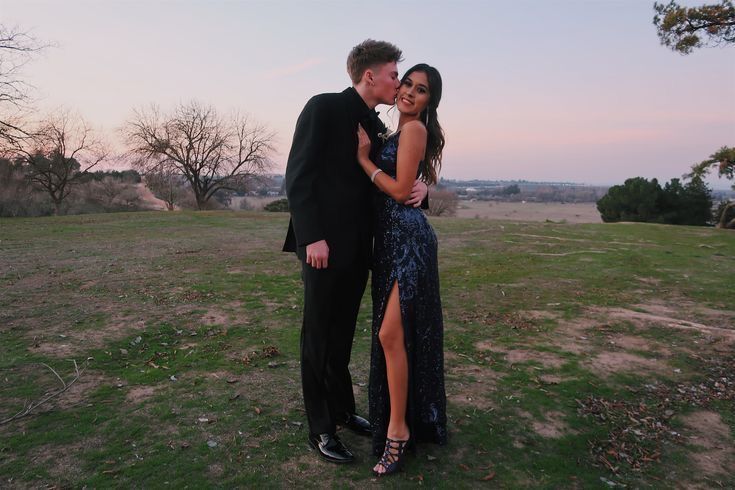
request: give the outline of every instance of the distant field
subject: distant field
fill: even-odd
[[[501,202],[460,200],[456,217],[464,218],[476,218],[494,220],[529,221],[548,221],[574,223],[602,223],[601,219],[595,203],[569,203]],[[234,198],[231,207],[239,210],[240,201],[246,198],[252,210],[261,210],[266,204],[280,198],[276,197],[249,197],[245,198]]]
[[[562,221],[569,223],[601,223],[600,213],[596,210],[596,203],[547,203],[525,202],[463,201],[459,205],[457,217],[466,218],[478,218],[496,220],[529,221],[544,221],[548,220],[557,222]]]
[[[87,368],[70,388],[26,416],[0,426],[0,488],[172,488],[249,487],[361,488],[375,484],[368,441],[343,431],[340,436],[357,453],[357,464],[336,467],[320,461],[308,448],[300,389],[298,351],[302,301],[299,268],[293,256],[279,252],[288,220],[285,213],[235,212],[151,212],[0,220],[0,422],[63,386],[50,367],[67,383],[76,377],[72,360]],[[403,473],[380,484],[387,487],[478,488],[735,488],[735,285],[735,233],[725,230],[645,224],[584,224],[443,218],[432,220],[439,238],[450,440],[447,447],[419,446]],[[359,412],[366,413],[371,303],[365,294],[351,360]]]

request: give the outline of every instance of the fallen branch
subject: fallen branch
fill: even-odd
[[[62,385],[62,388],[56,390],[48,393],[38,400],[30,403],[17,413],[9,418],[0,421],[0,425],[4,425],[28,415],[34,410],[52,399],[57,397],[68,390],[81,376],[88,366],[88,362],[90,358],[88,358],[81,369],[79,367],[75,359],[73,360],[75,371],[75,375],[71,380],[67,382],[51,367],[44,363],[39,363],[43,366],[47,368],[58,378]]]

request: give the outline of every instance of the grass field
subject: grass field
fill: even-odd
[[[341,437],[357,454],[356,465],[335,466],[320,462],[307,446],[298,367],[301,291],[299,268],[293,256],[279,252],[288,216],[252,212],[149,213],[0,220],[0,420],[6,419],[75,378],[74,360],[83,372],[68,389],[22,418],[0,425],[0,488],[99,487],[362,487],[376,484],[366,440],[345,432]],[[404,472],[380,485],[450,488],[714,488],[735,486],[735,306],[735,233],[716,229],[638,224],[555,224],[462,219],[432,219],[440,241],[450,442],[446,447],[419,446]],[[359,409],[366,412],[371,303],[367,294],[362,306],[351,363]]]

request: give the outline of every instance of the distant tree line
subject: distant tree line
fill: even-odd
[[[569,203],[596,202],[606,191],[608,187],[598,187],[582,185],[537,183],[515,183],[503,186],[477,183],[471,187],[460,181],[451,181],[443,185],[448,189],[454,191],[460,199],[492,200],[514,202],[526,201],[539,202],[556,202]]]
[[[731,0],[721,0],[717,3],[706,4],[696,7],[681,6],[676,0],[671,0],[667,3],[654,2],[655,15],[653,21],[662,44],[676,52],[686,55],[692,53],[694,49],[717,46],[731,48],[735,45],[735,3]],[[725,177],[731,180],[735,177],[735,147],[723,146],[706,160],[692,166],[692,171],[685,177],[700,180],[716,167],[719,177]],[[735,200],[724,200],[717,207],[714,214],[714,221],[718,227],[735,229]],[[735,184],[731,187],[735,190]]]
[[[150,205],[141,199],[140,188],[141,176],[136,170],[118,171],[101,171],[87,172],[66,184],[64,197],[59,201],[55,201],[48,189],[39,184],[35,168],[31,167],[20,160],[12,161],[6,158],[0,158],[0,217],[41,216],[60,214],[78,214],[123,211],[136,211],[150,209]],[[53,168],[53,162],[45,162],[49,168]],[[71,166],[76,168],[77,163]]]
[[[703,226],[710,224],[713,220],[711,191],[701,178],[696,177],[684,185],[676,177],[661,187],[656,179],[648,180],[641,177],[626,179],[624,184],[611,187],[606,194],[597,203],[597,208],[604,222],[617,222],[624,221]]]

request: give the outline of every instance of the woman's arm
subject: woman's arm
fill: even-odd
[[[406,202],[410,197],[411,191],[417,174],[419,163],[424,158],[427,134],[425,127],[419,121],[412,121],[403,125],[399,139],[397,159],[397,175],[395,180],[383,172],[378,172],[374,177],[374,184],[382,191],[400,203]],[[361,166],[368,176],[372,176],[379,168],[369,159],[370,139],[361,125],[358,129],[358,160]]]

